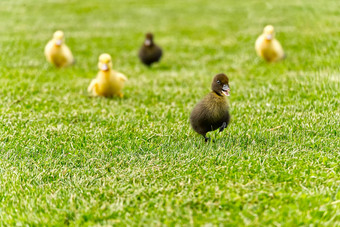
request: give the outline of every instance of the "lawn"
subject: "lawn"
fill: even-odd
[[[258,0],[237,1],[181,0],[162,1],[152,0],[112,0],[104,1],[80,0],[0,0],[0,226],[27,225],[31,226],[60,225],[83,226],[103,225],[136,226],[202,226],[228,225],[233,226],[306,226],[311,225],[332,226],[340,224],[340,0],[321,1],[299,0],[272,1]],[[192,108],[209,91],[212,77],[222,71],[230,77],[231,95],[229,99],[232,122],[223,133],[212,132],[208,135],[215,141],[208,143],[191,129],[188,119]],[[105,52],[111,54],[115,69],[126,74],[129,79],[124,90],[124,99],[90,98],[85,90],[97,72],[98,55]],[[287,60],[276,64],[268,64],[257,57],[253,48],[256,39],[266,24],[273,24],[277,31],[276,36],[287,52]],[[72,67],[58,70],[47,63],[42,52],[45,45],[57,29],[65,31],[66,41],[78,62]],[[156,43],[163,47],[164,56],[161,62],[151,68],[143,67],[136,55],[147,31],[154,31]]]

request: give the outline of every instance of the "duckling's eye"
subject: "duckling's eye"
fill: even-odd
[[[220,80],[217,80],[217,83],[220,84],[221,84]]]

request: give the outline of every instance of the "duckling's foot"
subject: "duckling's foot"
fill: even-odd
[[[222,125],[219,129],[219,132],[221,132],[227,127],[227,123],[225,122],[224,121]]]
[[[124,94],[123,96],[123,93],[119,93],[118,97],[119,96],[121,98],[123,98]]]

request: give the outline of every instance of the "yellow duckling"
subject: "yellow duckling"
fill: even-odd
[[[49,41],[45,47],[44,51],[47,61],[53,64],[57,67],[66,67],[72,65],[75,61],[71,51],[70,50],[66,45],[64,39],[64,33],[61,31],[56,31],[53,36],[52,40]]]
[[[285,58],[285,54],[281,45],[275,38],[274,27],[271,25],[267,25],[264,29],[263,34],[258,37],[255,44],[255,48],[258,56],[262,57],[262,58],[268,62],[275,62],[281,60]]]
[[[127,81],[127,80],[126,76],[121,73],[112,70],[112,66],[111,57],[109,54],[101,54],[99,57],[99,61],[98,65],[99,71],[96,78],[92,80],[88,88],[88,92],[90,93],[94,96],[103,96],[107,97],[118,96],[122,98],[123,96],[122,90],[124,86],[125,81]]]

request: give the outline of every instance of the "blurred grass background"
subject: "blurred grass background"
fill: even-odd
[[[340,2],[335,0],[321,1],[296,0],[276,1],[224,1],[190,0],[186,1],[120,0],[101,1],[21,0],[0,0],[0,9],[0,182],[0,225],[7,225],[192,225],[263,225],[290,226],[315,224],[334,226],[340,224],[340,149],[339,73],[340,45]],[[222,134],[215,132],[209,134],[217,142],[208,144],[190,129],[188,118],[193,107],[209,90],[212,77],[221,72],[228,74],[231,84],[230,108],[233,122]],[[86,88],[96,74],[98,55],[104,52],[112,55],[114,68],[128,76],[124,99],[88,98]],[[284,63],[268,64],[255,56],[254,42],[266,24],[275,25],[277,39],[281,42],[288,56]],[[48,64],[43,55],[44,46],[58,28],[65,31],[66,41],[78,61],[74,67],[58,70]],[[138,62],[137,53],[147,31],[153,32],[157,43],[164,48],[162,62],[149,69]]]

